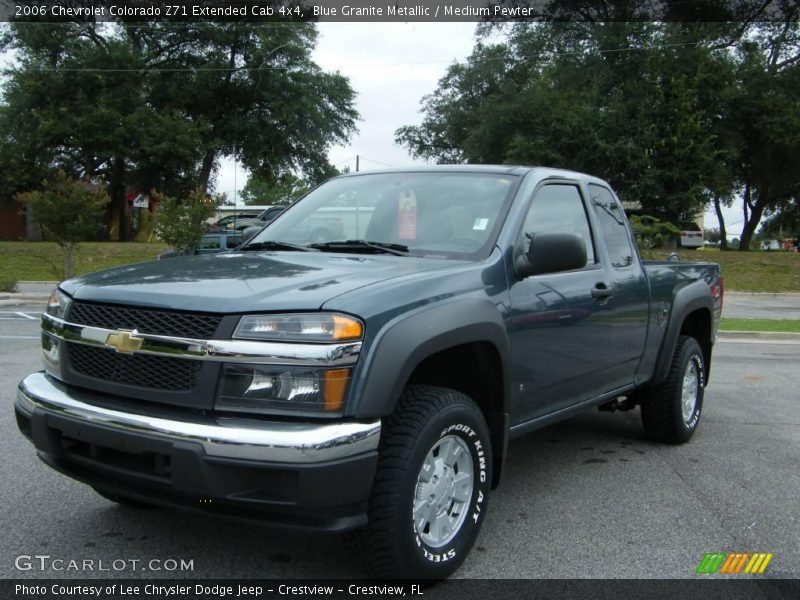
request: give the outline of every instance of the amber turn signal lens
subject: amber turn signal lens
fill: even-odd
[[[334,334],[333,336],[335,340],[340,340],[361,339],[363,332],[362,324],[358,320],[342,315],[333,315],[332,317],[334,325]]]
[[[330,412],[339,411],[343,407],[345,390],[349,379],[349,369],[334,369],[325,371],[324,377],[323,398],[325,410]]]

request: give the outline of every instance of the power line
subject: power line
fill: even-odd
[[[360,158],[369,162],[382,166],[390,168],[394,168],[395,166],[371,159],[360,154]]]
[[[235,66],[233,67],[202,67],[180,68],[133,68],[117,69],[101,68],[35,67],[26,67],[27,71],[50,72],[90,72],[119,73],[132,72],[139,73],[218,72],[241,71],[253,72],[266,71],[285,71],[302,68],[301,66]],[[515,55],[516,59],[535,59],[589,55],[587,56],[665,49],[683,47],[699,47],[701,42],[678,43],[635,47],[626,47],[584,52],[580,51],[568,52],[551,52],[534,56],[528,55]],[[447,60],[368,63],[339,64],[335,68],[365,68],[378,67],[382,68],[391,67],[428,65],[452,63],[457,59],[452,58]],[[483,56],[480,60],[495,60],[508,61],[508,56]],[[14,69],[5,69],[6,73]]]

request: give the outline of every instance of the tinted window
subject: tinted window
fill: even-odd
[[[200,241],[197,249],[216,249],[220,248],[220,236],[204,236]]]
[[[553,184],[542,187],[537,193],[532,203],[526,218],[523,230],[524,234],[533,234],[549,232],[568,232],[580,234],[586,244],[587,264],[595,263],[595,257],[590,228],[581,195],[577,187],[572,185]]]
[[[610,191],[603,187],[595,185],[589,185],[593,205],[601,226],[602,234],[608,250],[611,263],[614,267],[627,267],[633,263],[633,251],[623,210]]]
[[[226,248],[230,249],[238,247],[242,242],[242,236],[238,235],[233,236],[228,236],[226,239]]]

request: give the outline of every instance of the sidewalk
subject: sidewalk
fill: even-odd
[[[800,319],[800,294],[796,293],[743,293],[725,291],[722,317],[731,318],[785,319]]]

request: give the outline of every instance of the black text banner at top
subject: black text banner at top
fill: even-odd
[[[163,2],[139,0],[0,0],[0,21],[51,22],[93,21],[98,22],[126,21],[131,22],[234,22],[249,21],[282,22],[302,21],[339,22],[447,22],[593,21],[726,21],[730,22],[791,21],[800,19],[800,0],[644,0],[640,2],[624,0],[456,0],[444,2],[417,0],[170,0]]]

